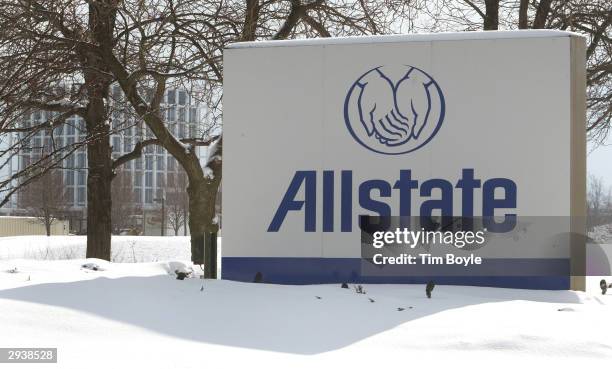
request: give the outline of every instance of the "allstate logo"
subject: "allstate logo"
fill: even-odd
[[[443,94],[437,82],[429,75],[419,68],[405,65],[395,67],[381,66],[371,69],[362,75],[352,84],[345,99],[344,110],[345,123],[352,136],[363,146],[377,153],[392,155],[403,154],[417,150],[429,142],[438,132],[443,122],[445,114],[445,102]]]

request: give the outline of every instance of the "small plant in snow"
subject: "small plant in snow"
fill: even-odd
[[[426,296],[429,298],[431,298],[431,294],[435,286],[435,283],[433,281],[429,281],[426,286]]]
[[[176,279],[180,280],[184,280],[186,278],[190,278],[193,271],[192,269],[184,267],[181,267],[175,270],[176,278]]]
[[[81,266],[84,270],[85,269],[96,271],[103,271],[105,270],[98,265],[99,264],[91,263],[86,263]]]
[[[362,285],[357,285],[353,288],[355,288],[355,292],[359,294],[366,294],[366,292]]]
[[[135,251],[135,246],[136,242],[134,241],[130,241],[129,244],[130,247],[132,252],[133,262],[134,263],[138,262],[137,261]]]

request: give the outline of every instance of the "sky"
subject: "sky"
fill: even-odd
[[[607,186],[612,185],[612,138],[609,137],[605,145],[601,145],[593,149],[587,153],[587,172],[603,179],[603,180]]]

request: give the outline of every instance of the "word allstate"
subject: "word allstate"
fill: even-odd
[[[422,201],[419,210],[419,217],[430,217],[435,213],[450,217],[457,215],[453,208],[453,196],[461,197],[461,217],[474,217],[474,196],[480,196],[482,205],[481,213],[485,227],[491,232],[507,232],[515,228],[517,215],[511,211],[517,207],[517,186],[513,180],[506,178],[492,178],[485,181],[474,177],[474,169],[462,169],[462,175],[455,184],[447,180],[438,178],[421,181],[413,179],[411,169],[400,170],[398,179],[393,182],[377,179],[366,180],[357,186],[357,193],[354,195],[353,170],[340,170],[340,232],[351,232],[354,218],[363,213],[353,213],[353,195],[358,196],[359,207],[363,210],[377,214],[382,217],[392,216],[389,201],[394,200],[399,204],[399,217],[410,217],[413,200],[416,196]],[[296,171],[278,207],[268,228],[268,232],[278,232],[289,212],[302,212],[304,217],[304,232],[313,232],[317,231],[317,206],[322,203],[322,232],[335,232],[336,226],[334,221],[335,201],[336,172],[331,170],[322,170],[322,200],[318,194],[318,173],[314,170]],[[499,223],[494,217],[500,217],[501,208],[507,210]],[[303,200],[296,199],[303,187]],[[434,192],[441,195],[432,196]]]

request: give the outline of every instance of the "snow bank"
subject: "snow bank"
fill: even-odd
[[[592,231],[587,235],[595,242],[599,243],[608,244],[612,243],[612,224],[606,224],[593,227]]]
[[[124,367],[157,368],[247,367],[251,368],[376,367],[404,368],[413,364],[424,364],[433,368],[454,367],[461,362],[475,367],[537,365],[566,367],[570,365],[600,365],[612,359],[612,321],[610,317],[612,297],[567,291],[538,291],[452,286],[435,286],[432,299],[427,299],[422,285],[364,285],[367,294],[356,294],[353,289],[342,289],[338,285],[287,286],[190,279],[179,281],[169,272],[177,266],[168,262],[132,264],[120,264],[91,259],[54,261],[22,260],[0,261],[0,347],[58,347],[59,368],[107,368]],[[99,264],[105,270],[95,271],[80,267],[87,262]],[[17,267],[18,273],[3,272]]]
[[[0,237],[0,260],[20,258],[24,259],[47,260],[78,259],[85,259],[86,245],[86,236],[20,236],[16,237]],[[111,243],[111,260],[115,262],[147,262],[167,260],[190,260],[190,237],[122,236],[113,236]]]

